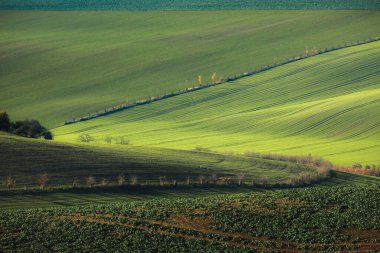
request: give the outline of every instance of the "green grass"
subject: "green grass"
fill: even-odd
[[[362,0],[358,1],[354,0],[335,1],[327,0],[268,0],[264,1],[256,0],[209,0],[205,1],[197,0],[186,1],[176,0],[167,1],[163,0],[123,0],[119,1],[113,0],[99,0],[95,1],[83,0],[79,1],[75,0],[6,0],[0,0],[0,9],[27,9],[50,10],[132,10],[136,11],[147,10],[202,10],[247,9],[333,9],[380,9],[380,5],[377,1],[371,0]]]
[[[2,184],[8,175],[16,180],[18,190],[25,187],[37,189],[39,176],[46,171],[49,176],[47,187],[72,186],[73,180],[77,178],[76,186],[86,186],[86,177],[93,176],[97,181],[98,186],[103,179],[107,179],[110,185],[116,185],[118,175],[123,174],[126,178],[126,184],[130,184],[131,177],[136,176],[139,184],[159,185],[159,176],[166,176],[168,184],[173,184],[174,179],[179,184],[187,184],[187,178],[190,177],[190,184],[198,184],[200,175],[210,178],[214,173],[219,177],[234,177],[241,172],[245,174],[244,181],[249,184],[253,181],[258,184],[264,181],[269,184],[280,183],[286,183],[293,178],[297,178],[302,171],[312,174],[316,172],[312,167],[285,162],[248,157],[239,155],[230,155],[190,151],[117,145],[111,147],[58,143],[53,141],[35,140],[0,134],[0,159],[1,163],[0,180]],[[3,191],[6,186],[1,184]]]
[[[210,80],[213,70],[224,77],[241,73],[297,55],[303,54],[306,48],[316,47],[320,49],[352,41],[362,40],[379,36],[380,13],[376,11],[227,11],[183,12],[179,11],[133,12],[89,11],[58,12],[54,11],[0,11],[0,109],[9,112],[13,120],[28,118],[36,118],[49,127],[57,126],[70,119],[86,115],[116,104],[174,91],[197,84],[198,73],[203,74],[205,81]]]
[[[124,202],[93,206],[0,211],[0,249],[4,252],[40,252],[45,251],[66,252],[198,252],[206,250],[210,252],[360,252],[378,252],[380,248],[380,197],[380,187],[343,186],[337,187],[319,187],[225,195],[188,199],[190,198],[162,199],[146,201]]]
[[[364,45],[352,47],[320,55],[286,65],[249,77],[232,82],[174,97],[91,120],[57,128],[53,130],[57,140],[74,142],[81,133],[88,133],[96,138],[95,143],[109,147],[113,147],[101,140],[106,136],[127,135],[133,145],[159,147],[168,147],[178,149],[193,149],[198,146],[220,151],[235,151],[239,152],[252,151],[264,153],[278,153],[321,156],[339,165],[351,165],[356,162],[379,164],[380,145],[378,141],[380,137],[379,125],[380,117],[380,82],[378,71],[380,64],[380,41]]]

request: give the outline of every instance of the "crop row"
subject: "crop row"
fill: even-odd
[[[206,246],[209,252],[227,251],[231,252],[262,251],[282,251],[286,252],[331,250],[350,251],[380,251],[380,219],[379,200],[380,188],[374,187],[351,186],[349,187],[321,187],[275,191],[262,193],[235,194],[203,198],[162,200],[122,203],[97,206],[29,210],[19,211],[0,211],[0,229],[3,235],[0,240],[0,247],[4,252],[30,248],[34,252],[44,250],[65,252],[72,251],[89,252],[93,251],[172,252],[197,251]]]

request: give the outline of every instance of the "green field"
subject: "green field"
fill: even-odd
[[[224,195],[191,199],[185,198],[117,203],[97,206],[0,211],[0,250],[5,252],[44,252],[48,251],[61,252],[198,252],[285,252],[378,252],[380,248],[380,208],[379,187],[341,186],[339,187],[321,187]]]
[[[0,110],[9,112],[13,120],[28,118],[36,118],[49,127],[59,126],[65,121],[92,113],[117,104],[190,87],[197,83],[198,73],[202,74],[205,82],[210,81],[212,72],[216,71],[218,76],[226,77],[256,69],[262,66],[303,54],[306,49],[331,47],[379,36],[380,12],[371,11],[253,11],[249,11],[183,12],[178,11],[134,12],[90,11],[0,11]]]
[[[306,253],[329,252],[380,252],[380,178],[368,175],[380,175],[380,0],[374,0],[91,0],[0,0],[0,173],[0,253],[75,252],[206,252],[263,252]],[[45,127],[54,134],[54,140],[20,137],[36,137],[40,131],[49,139]],[[16,122],[24,119],[37,119],[32,121]],[[198,75],[204,80],[199,84]]]
[[[200,184],[199,176],[204,176],[204,183],[210,181],[213,174],[215,178],[226,177],[234,178],[243,172],[244,178],[242,183],[250,184],[262,184],[265,180],[265,184],[290,184],[292,179],[298,178],[301,172],[316,175],[317,171],[314,167],[304,165],[237,155],[219,154],[202,152],[115,145],[111,147],[83,145],[72,145],[40,140],[32,140],[8,135],[0,134],[0,159],[1,163],[0,176],[0,181],[4,182],[7,176],[11,176],[16,182],[16,189],[31,188],[38,188],[38,179],[44,172],[48,173],[49,179],[46,187],[71,187],[75,178],[76,180],[75,187],[88,187],[85,180],[90,176],[94,177],[96,181],[95,185],[100,186],[105,179],[110,187],[117,185],[117,177],[122,173],[125,177],[125,185],[130,185],[132,177],[137,177],[137,184],[159,185],[159,177],[166,177],[165,185],[177,184]],[[0,189],[6,189],[6,185],[2,184]]]
[[[379,125],[380,119],[380,80],[378,75],[380,51],[380,41],[357,46],[331,52],[295,62],[236,81],[166,99],[91,120],[53,129],[57,140],[62,141],[76,142],[79,135],[87,132],[97,140],[93,142],[110,148],[115,145],[103,142],[104,137],[114,137],[120,135],[127,135],[132,145],[173,148],[178,149],[193,149],[197,146],[222,151],[278,153],[321,156],[339,165],[351,165],[356,162],[375,164],[379,164],[380,145],[378,141],[380,137]]]
[[[95,0],[97,1],[83,0],[79,1],[75,0],[0,0],[0,9],[26,9],[49,10],[131,10],[135,11],[156,10],[204,10],[259,9],[287,9],[291,10],[298,9],[380,9],[380,3],[375,0],[343,0],[345,1],[331,0],[268,0],[264,1],[258,0],[195,0],[188,1],[176,0],[167,1],[163,0]]]

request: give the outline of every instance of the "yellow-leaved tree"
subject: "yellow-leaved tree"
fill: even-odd
[[[213,72],[212,77],[212,81],[215,82],[216,82],[217,77],[216,76],[216,72]]]

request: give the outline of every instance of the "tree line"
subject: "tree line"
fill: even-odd
[[[36,120],[25,120],[12,122],[7,112],[0,112],[0,131],[3,131],[29,138],[43,138],[48,140],[52,140],[53,138],[53,134],[49,131]]]

